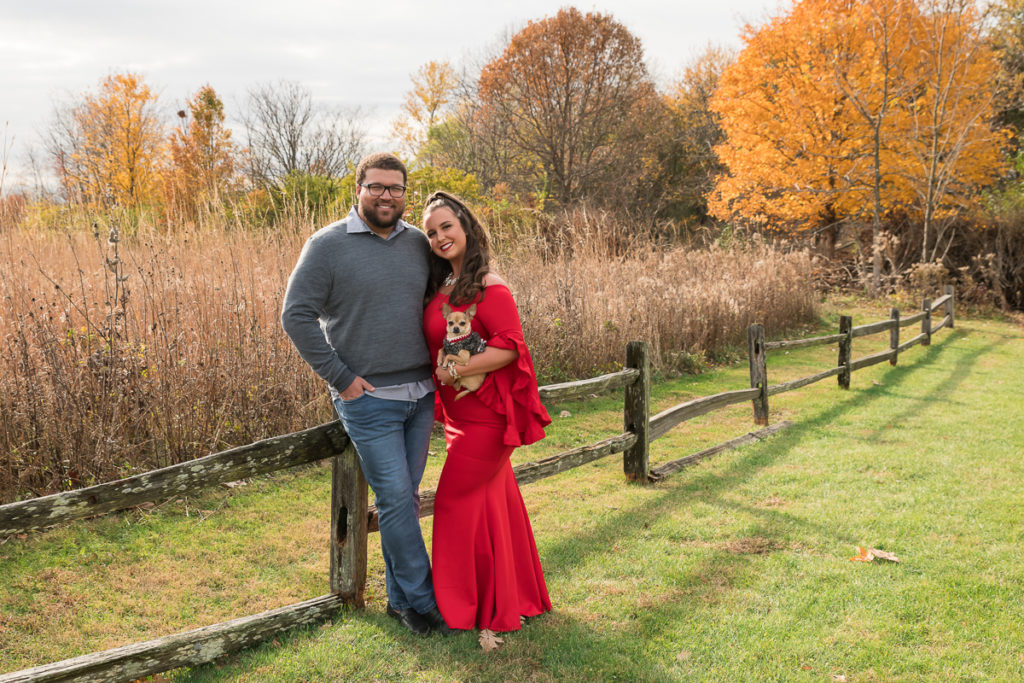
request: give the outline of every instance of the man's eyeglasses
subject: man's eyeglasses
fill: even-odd
[[[370,184],[360,184],[360,186],[366,189],[372,197],[381,197],[386,189],[392,198],[399,198],[403,197],[407,187],[400,185],[385,185],[377,183]]]

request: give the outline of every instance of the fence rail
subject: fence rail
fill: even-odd
[[[354,450],[339,421],[270,439],[107,484],[0,506],[0,535],[19,533],[131,506],[173,498],[180,493],[333,457],[329,594],[265,613],[0,676],[0,683],[31,681],[126,681],[183,666],[194,666],[269,638],[283,630],[329,618],[344,605],[362,606],[366,576],[367,534],[378,529],[376,507],[368,505],[367,487]],[[694,398],[650,416],[650,364],[647,343],[631,342],[627,345],[625,370],[583,380],[539,387],[542,401],[551,404],[624,388],[624,433],[513,468],[521,486],[617,453],[623,453],[623,471],[628,480],[655,481],[720,452],[760,440],[793,424],[783,421],[653,468],[649,467],[649,444],[685,421],[734,404],[751,401],[755,424],[768,425],[769,398],[837,375],[840,388],[849,388],[851,372],[888,360],[894,366],[900,354],[918,344],[927,345],[935,332],[954,325],[954,291],[947,286],[944,295],[932,301],[925,299],[920,312],[904,318],[894,308],[890,319],[853,327],[850,316],[840,316],[839,333],[803,339],[765,342],[763,325],[751,325],[748,331],[750,387]],[[766,354],[768,350],[800,348],[823,344],[838,344],[837,365],[808,376],[769,386]],[[852,360],[852,339],[889,331],[891,348]],[[422,491],[420,517],[433,513],[434,491]],[[921,321],[921,333],[900,344],[899,329]],[[942,309],[945,315],[937,325],[931,325],[931,313]]]
[[[111,482],[0,506],[0,536],[35,530],[56,524],[132,507],[148,502],[161,502],[192,491],[323,459],[342,452],[347,448],[349,440],[339,422],[335,421],[295,433],[268,439],[171,466]]]
[[[839,374],[845,371],[845,367],[835,367],[815,374],[787,382],[769,386],[767,389],[768,396],[779,394],[798,389]]]
[[[894,321],[890,320],[886,320],[854,327],[851,330],[851,334],[854,338],[863,336],[867,336],[892,329],[894,325]]]
[[[542,402],[550,404],[563,402],[624,387],[633,384],[640,375],[640,370],[633,368],[628,368],[622,371],[584,380],[543,386],[539,388],[540,395]]]
[[[40,666],[0,676],[2,683],[22,683],[46,681],[80,681],[97,682],[132,681],[155,673],[185,666],[194,666],[210,662],[225,654],[266,641],[287,630],[320,622],[337,614],[347,604],[341,596],[329,594],[320,597],[253,615],[196,629]]]
[[[665,410],[651,418],[649,435],[652,440],[659,438],[667,433],[675,426],[685,421],[718,409],[738,403],[749,401],[761,394],[761,388],[756,388],[733,390],[690,400]]]
[[[836,334],[803,339],[774,341],[765,343],[765,348],[768,350],[782,349],[783,348],[789,349],[807,347],[811,346],[835,343],[845,338],[845,334]]]
[[[923,311],[921,312],[905,318],[901,318],[900,322],[900,326],[903,327],[913,324],[920,321],[923,321],[928,314],[928,313]]]

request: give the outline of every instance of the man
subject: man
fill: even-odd
[[[432,369],[422,332],[423,298],[427,282],[429,244],[423,233],[401,219],[405,206],[406,167],[392,154],[373,154],[361,160],[356,171],[357,204],[345,218],[321,229],[308,239],[289,280],[282,311],[282,325],[305,361],[328,383],[333,403],[359,455],[363,473],[376,496],[388,600],[387,613],[417,635],[427,635],[432,629],[446,634],[451,633],[436,606],[429,562],[418,519],[419,503],[418,488],[425,466],[433,417]]]

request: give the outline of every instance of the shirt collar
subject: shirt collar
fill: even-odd
[[[350,211],[346,219],[346,233],[373,233],[372,229],[365,223],[359,214],[356,206],[353,206]],[[395,226],[386,239],[390,240],[406,229],[411,226],[400,219]]]

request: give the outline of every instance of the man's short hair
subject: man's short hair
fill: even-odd
[[[371,169],[378,169],[396,171],[401,171],[403,175],[403,184],[407,183],[407,169],[403,162],[396,156],[390,153],[384,153],[383,152],[369,155],[363,158],[359,163],[356,169],[356,184],[362,184],[365,179],[367,171]]]

